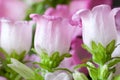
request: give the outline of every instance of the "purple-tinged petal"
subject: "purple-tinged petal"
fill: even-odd
[[[10,54],[14,49],[18,54],[19,54],[24,51],[26,51],[26,53],[30,50],[32,39],[32,25],[33,23],[25,21],[26,22],[22,21],[19,21],[13,22],[9,20],[3,20],[3,18],[0,22],[1,23],[0,27],[1,25],[1,38],[0,36],[1,40],[1,46],[6,52]]]
[[[95,41],[96,43],[100,43],[105,46],[110,42],[113,40],[116,40],[117,36],[116,28],[113,16],[111,16],[111,10],[109,6],[107,5],[101,5],[94,7],[91,11],[87,10],[85,10],[76,12],[77,18],[82,20],[82,28],[83,42],[90,47],[91,43],[91,41]],[[73,17],[74,19],[74,16]]]
[[[71,26],[68,21],[67,19],[63,19],[59,17],[52,16],[46,15],[40,16],[42,17],[38,16],[40,17],[37,16],[37,18],[35,15],[32,17],[36,18],[37,21],[36,20],[37,26],[35,36],[35,47],[36,51],[40,54],[42,50],[46,51],[50,56],[51,54],[52,53],[57,51],[61,53],[61,54],[66,53],[68,53],[70,46],[70,45],[72,39],[73,33],[75,29],[75,27]]]

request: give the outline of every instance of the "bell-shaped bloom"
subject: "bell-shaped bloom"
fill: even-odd
[[[33,23],[25,21],[27,22],[18,21],[14,22],[13,22],[9,20],[1,19],[0,21],[1,33],[0,40],[1,38],[0,43],[1,41],[1,46],[6,52],[10,54],[12,51],[15,51],[19,54],[24,51],[28,52],[30,50],[32,39],[32,25]]]
[[[70,25],[67,19],[60,18],[53,16],[48,16],[46,15],[40,16],[36,14],[32,14],[31,17],[35,20],[37,24],[36,24],[37,26],[35,36],[34,45],[36,50],[40,55],[41,51],[44,51],[48,53],[48,55],[51,55],[51,53],[58,52],[61,54],[68,53],[70,46],[70,45],[72,38],[75,28],[75,27]]]
[[[75,13],[77,14],[74,14],[72,18],[73,18],[73,20],[79,19],[78,18],[82,20],[82,32],[83,40],[84,44],[85,44],[90,47],[92,41],[97,42],[95,43],[100,43],[104,46],[105,46],[111,42],[112,40],[116,40],[117,36],[116,28],[115,23],[114,16],[113,18],[112,12],[110,6],[106,5],[101,5],[94,7],[91,11],[89,10],[80,10]]]
[[[0,17],[4,18],[2,17],[14,20],[20,20],[24,18],[25,16],[25,11],[27,7],[27,5],[24,5],[26,4],[22,1],[18,0],[0,0]]]

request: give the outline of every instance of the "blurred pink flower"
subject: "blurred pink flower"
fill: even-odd
[[[70,11],[72,14],[76,12],[77,10],[82,9],[88,9],[89,4],[91,0],[72,0],[69,6],[70,10]]]
[[[70,53],[71,52],[73,56],[73,60],[75,64],[79,64],[84,63],[88,60],[89,60],[90,56],[91,56],[88,52],[81,47],[83,43],[82,39],[80,38],[75,38],[72,42],[71,49]]]
[[[0,76],[0,80],[8,80],[4,77]]]
[[[39,67],[39,65],[38,64],[34,64],[34,62],[40,62],[40,58],[39,55],[35,54],[29,55],[31,54],[27,54],[24,59],[24,60],[26,63],[26,65],[32,68],[34,66],[35,67]]]
[[[56,16],[58,17],[69,18],[71,13],[70,13],[68,5],[57,5],[56,8],[51,8],[53,7],[48,8],[45,12],[45,15]]]
[[[24,18],[25,16],[25,12],[27,11],[25,11],[27,7],[25,4],[26,3],[21,2],[23,1],[17,0],[0,0],[0,17],[4,18],[2,17],[14,20],[20,20]]]
[[[91,10],[92,11],[85,9],[87,10],[80,10],[75,13],[77,14],[74,14],[73,19],[74,20],[76,20],[78,18],[80,19],[81,17],[82,21],[82,35],[84,44],[85,44],[90,47],[91,43],[91,41],[95,41],[96,43],[100,43],[104,46],[105,46],[113,40],[116,40],[117,37],[116,36],[117,33],[116,32],[115,20],[114,19],[112,14],[111,14],[112,12],[110,8],[110,6],[106,5],[100,5],[95,7]]]
[[[58,17],[45,15],[41,16],[40,16],[36,14],[32,14],[31,17],[32,18],[36,21],[37,25],[35,36],[35,43],[34,43],[36,51],[37,51],[40,55],[42,50],[46,52],[50,55],[52,54],[50,53],[56,52],[56,51],[60,53],[61,54],[67,53],[69,52],[70,44],[72,40],[73,32],[74,34],[75,27],[70,25],[67,19],[62,18]]]
[[[72,0],[69,6],[70,6],[70,11],[71,13],[75,13],[77,10],[84,9],[91,9],[96,6],[102,4],[106,4],[111,6],[112,2],[112,0]]]
[[[105,4],[109,5],[110,7],[112,4],[112,0],[90,0],[90,2],[88,6],[89,9],[91,9],[96,6],[98,5]]]
[[[71,48],[70,52],[72,55],[72,61],[74,65],[85,63],[91,58],[91,54],[89,53],[80,46],[83,44],[82,38],[77,37],[79,38],[74,38],[71,44]],[[80,71],[81,72],[85,73],[87,76],[88,72],[86,68],[81,68]]]
[[[3,48],[6,52],[10,54],[14,49],[18,54],[19,54],[24,51],[26,51],[26,53],[30,50],[32,39],[32,24],[34,23],[29,22],[25,21],[27,22],[21,21],[17,21],[13,22],[9,20],[1,19],[0,21],[1,33],[0,40],[1,38],[0,42],[1,44],[1,48]]]
[[[59,68],[66,68],[72,71],[73,71],[75,66],[76,66],[76,63],[75,65],[72,57],[69,58],[66,58],[60,63]]]

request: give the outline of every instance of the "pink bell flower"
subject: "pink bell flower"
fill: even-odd
[[[75,13],[77,14],[74,14],[72,18],[74,19],[72,20],[81,19],[82,21],[82,32],[83,40],[84,44],[85,44],[90,47],[91,46],[91,42],[93,41],[97,43],[101,43],[105,48],[106,46],[106,45],[110,43],[112,40],[116,40],[117,39],[117,35],[115,23],[114,16],[113,18],[112,12],[110,6],[106,5],[101,5],[94,7],[91,11],[86,9],[87,10],[80,10]]]
[[[9,20],[1,19],[0,21],[1,33],[0,37],[1,41],[0,39],[1,44],[1,48],[3,48],[9,55],[12,51],[16,50],[15,51],[19,54],[24,51],[28,52],[30,49],[32,41],[32,23],[30,22],[19,21],[13,22]]]
[[[55,52],[59,52],[61,54],[68,53],[69,51],[70,45],[72,38],[75,28],[76,27],[71,26],[68,21],[67,19],[60,18],[53,16],[48,16],[46,15],[40,16],[36,14],[32,14],[31,17],[32,18],[36,21],[37,25],[36,23],[37,26],[35,34],[35,40],[34,45],[37,52],[37,53],[41,54],[42,51],[44,51],[48,53],[48,55],[50,55]]]

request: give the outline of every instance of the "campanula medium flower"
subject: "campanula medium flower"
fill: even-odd
[[[50,55],[51,55],[51,53],[55,52],[59,52],[60,54],[67,53],[68,53],[70,46],[70,45],[72,38],[73,32],[74,34],[75,27],[71,26],[68,21],[67,19],[64,19],[53,16],[49,16],[47,15],[41,16],[34,14],[32,14],[31,17],[36,20],[37,26],[35,36],[35,41],[34,43],[36,51],[40,54],[42,50],[46,52]]]
[[[32,23],[30,22],[19,21],[13,22],[9,20],[1,19],[0,21],[1,33],[0,37],[1,41],[0,39],[1,43],[1,46],[6,52],[10,54],[11,52],[15,50],[18,54],[19,54],[24,51],[28,52],[30,50],[32,39]]]
[[[83,41],[86,45],[90,47],[92,41],[95,41],[97,43],[101,43],[104,47],[113,40],[116,40],[116,33],[117,35],[116,30],[115,21],[113,16],[112,13],[110,6],[106,5],[101,5],[94,7],[91,11],[89,10],[80,10],[75,13],[77,14],[74,14],[73,19],[74,20],[78,19],[79,17],[82,21],[82,31]]]

